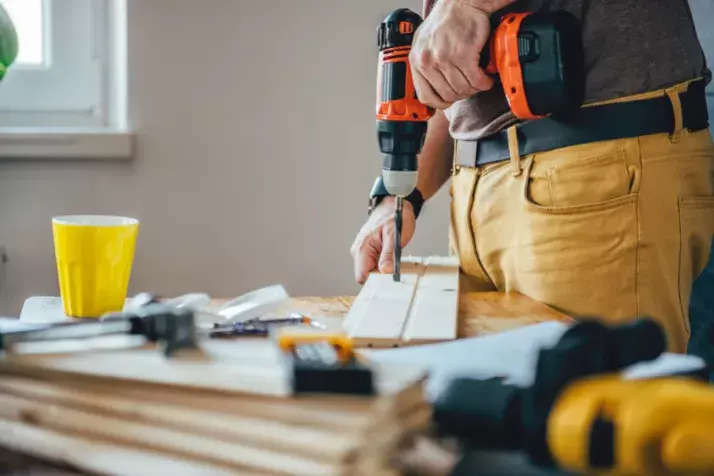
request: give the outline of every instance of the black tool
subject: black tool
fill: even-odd
[[[547,444],[547,421],[553,405],[562,390],[576,380],[587,376],[616,372],[636,363],[655,359],[666,349],[665,334],[653,320],[643,319],[622,326],[610,327],[596,321],[585,320],[568,329],[553,347],[540,350],[533,385],[523,388],[506,384],[499,378],[483,380],[463,378],[453,380],[434,404],[434,423],[441,434],[459,437],[475,447],[504,450],[524,450],[535,465],[553,467],[553,460]]]
[[[112,315],[95,322],[77,322],[65,323],[41,329],[0,334],[0,349],[11,354],[18,344],[48,341],[60,341],[95,338],[116,335],[143,336],[147,342],[158,343],[167,357],[180,350],[197,348],[194,317],[193,311],[186,309],[178,309],[159,303],[150,303],[128,312]]]
[[[326,332],[296,332],[282,330],[276,334],[277,344],[282,351],[290,374],[292,389],[295,394],[316,393],[363,395],[375,395],[375,385],[373,371],[356,357],[351,339],[345,335]]]

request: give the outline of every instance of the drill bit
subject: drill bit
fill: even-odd
[[[397,196],[396,199],[395,224],[395,234],[394,257],[394,264],[393,279],[396,283],[400,281],[401,248],[402,219],[403,201],[402,196]]]

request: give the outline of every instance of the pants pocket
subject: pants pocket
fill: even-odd
[[[714,196],[692,196],[679,198],[680,247],[679,252],[679,297],[682,315],[687,332],[691,332],[688,316],[689,304],[693,281],[702,273],[708,262],[714,236]]]
[[[624,197],[637,192],[640,174],[638,168],[628,164],[626,152],[622,150],[615,150],[592,157],[584,157],[564,161],[548,160],[541,162],[536,158],[528,182],[527,198],[534,204],[542,207],[557,208],[586,207]]]
[[[593,194],[585,201],[573,196],[568,205],[546,206],[534,201],[530,192],[533,166],[531,161],[527,165],[521,192],[521,214],[516,229],[518,239],[516,249],[503,251],[513,253],[515,282],[512,288],[574,316],[588,316],[615,323],[636,317],[638,312],[637,291],[638,221],[637,212],[637,194],[621,188],[617,194],[597,197]],[[583,173],[579,183],[569,178],[570,186],[585,189],[590,182],[589,173]]]

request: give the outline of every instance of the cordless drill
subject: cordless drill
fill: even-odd
[[[417,156],[421,151],[427,131],[427,122],[435,113],[434,109],[423,104],[418,100],[412,76],[409,58],[414,34],[423,21],[419,15],[407,9],[398,9],[387,16],[380,26],[378,32],[379,62],[377,84],[377,134],[380,151],[383,155],[382,181],[387,192],[396,198],[395,231],[394,281],[400,281],[401,237],[403,200],[414,191],[417,181]]]
[[[512,112],[518,119],[526,120],[569,111],[582,105],[584,87],[582,42],[578,21],[573,15],[565,11],[518,13],[505,15],[496,22],[493,33],[482,51],[480,65],[487,73],[499,77]],[[414,193],[417,180],[417,156],[421,151],[427,131],[427,122],[435,113],[434,109],[421,103],[416,94],[410,67],[409,57],[415,32],[422,22],[421,16],[408,9],[397,9],[388,15],[378,28],[379,62],[377,84],[377,134],[380,151],[383,155],[382,175],[373,189],[373,197],[379,193],[377,185],[381,181],[388,194],[396,197],[394,280],[400,281],[401,235],[403,201]]]

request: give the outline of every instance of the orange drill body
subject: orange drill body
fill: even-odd
[[[413,80],[409,55],[411,51],[414,34],[423,21],[419,15],[407,9],[398,9],[389,14],[381,24],[378,31],[379,59],[377,77],[377,99],[376,112],[378,139],[381,152],[384,154],[384,170],[397,172],[416,173],[416,157],[421,150],[425,138],[427,121],[434,115],[435,109],[425,105],[418,99]],[[405,183],[395,195],[406,195],[410,193],[409,185]]]
[[[377,82],[377,120],[388,121],[406,121],[427,122],[434,114],[436,110],[423,104],[418,100],[413,80],[409,55],[411,51],[411,45],[391,47],[379,53],[379,62]],[[396,79],[402,85],[403,94],[391,94],[398,85],[391,83]],[[393,68],[404,72],[403,77],[393,78],[385,76],[393,73]],[[389,68],[384,66],[390,64]]]
[[[480,65],[490,75],[498,75],[510,108],[515,117],[522,120],[538,119],[554,113],[563,112],[577,108],[582,104],[584,92],[584,76],[582,42],[579,24],[573,15],[565,11],[548,12],[507,13],[501,18],[483,52]]]

